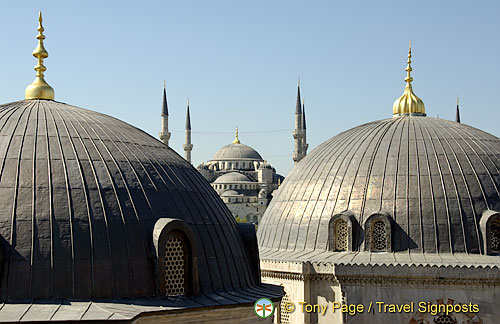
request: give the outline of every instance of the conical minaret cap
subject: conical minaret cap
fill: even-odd
[[[39,33],[36,38],[38,39],[38,45],[32,54],[37,60],[37,65],[33,68],[37,71],[35,80],[26,88],[25,93],[25,99],[45,99],[54,100],[55,97],[54,90],[44,79],[44,72],[46,71],[46,67],[43,64],[43,60],[48,57],[48,53],[44,47],[43,40],[46,38],[43,34],[44,29],[42,25],[42,15],[39,11],[39,25],[37,29]]]
[[[407,71],[407,75],[405,79],[406,85],[403,95],[397,99],[395,101],[393,105],[393,116],[410,115],[416,115],[425,116],[425,107],[423,101],[413,93],[411,82],[413,81],[411,74],[412,69],[411,66],[411,42],[410,42],[408,55],[407,66],[405,70]]]

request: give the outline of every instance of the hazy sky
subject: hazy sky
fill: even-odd
[[[25,87],[34,79],[35,60],[30,53],[36,46],[37,13],[42,10],[49,58],[45,61],[47,82],[54,87],[56,100],[114,116],[158,136],[163,82],[166,78],[172,136],[170,146],[182,155],[186,101],[189,95],[193,133],[193,165],[209,160],[218,149],[232,141],[235,126],[239,126],[241,142],[252,146],[284,176],[292,169],[293,129],[297,79],[299,75],[305,99],[310,150],[341,131],[363,123],[392,117],[392,102],[403,93],[408,39],[413,44],[413,90],[424,101],[428,116],[454,119],[456,97],[460,96],[462,122],[499,136],[500,95],[500,1],[189,1],[9,1],[2,4],[0,14],[1,43],[0,66],[0,103],[23,100]]]

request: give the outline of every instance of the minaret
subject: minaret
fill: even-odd
[[[461,123],[460,118],[459,103],[459,98],[457,97],[456,115],[456,119],[454,120],[458,123]]]
[[[298,81],[297,97],[295,115],[295,128],[293,134],[295,146],[293,157],[294,164],[298,162],[303,158],[303,147],[302,149],[303,140],[302,117],[302,108],[300,96],[300,77]]]
[[[303,98],[302,101],[302,123],[303,137],[302,150],[304,158],[307,154],[307,152],[308,146],[306,136],[306,125],[305,106],[305,98]]]
[[[193,146],[191,143],[191,125],[190,118],[189,101],[189,97],[187,100],[187,111],[185,127],[185,143],[183,146],[185,153],[185,158],[190,164],[191,162],[191,153]]]
[[[42,15],[39,11],[39,25],[37,29],[39,33],[36,38],[38,39],[38,45],[32,54],[37,60],[37,65],[33,68],[37,71],[35,80],[25,89],[25,99],[43,99],[54,100],[55,96],[54,94],[54,90],[44,79],[44,72],[46,71],[46,67],[43,64],[43,60],[48,57],[48,53],[44,47],[43,40],[46,38],[43,34],[44,29],[42,25]]]
[[[168,110],[166,94],[166,85],[164,80],[163,98],[161,118],[161,130],[159,134],[160,139],[164,144],[169,145],[169,140],[171,136],[171,134],[168,130]]]

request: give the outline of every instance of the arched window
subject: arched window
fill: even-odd
[[[334,235],[335,239],[335,250],[340,251],[347,251],[348,249],[348,226],[347,221],[343,220],[344,219],[340,219],[335,222],[335,231]]]
[[[156,221],[153,232],[153,241],[157,258],[156,266],[157,280],[157,292],[159,296],[164,296],[168,297],[197,295],[199,291],[198,265],[196,261],[197,257],[196,242],[189,226],[185,224],[183,220],[168,218],[161,218]]]
[[[491,224],[491,233],[490,231],[491,237],[490,239],[491,243],[491,252],[494,253],[500,253],[500,220],[496,218]]]
[[[365,234],[365,251],[380,252],[388,252],[392,251],[392,223],[391,218],[388,213],[383,212],[379,213],[373,214],[367,218],[364,224]]]
[[[491,255],[500,255],[500,215],[498,212],[491,210],[486,210],[482,215],[480,221],[480,225],[481,233],[483,238],[484,246],[484,253]]]
[[[188,272],[187,266],[189,262],[189,254],[185,243],[185,239],[183,238],[181,233],[175,232],[169,234],[165,247],[165,296],[182,296],[187,294],[187,284],[188,280],[186,276]]]
[[[341,212],[343,213],[335,215],[330,219],[329,224],[329,240],[328,247],[330,251],[352,251],[357,248],[355,238],[357,232],[358,224],[352,212],[348,211]]]
[[[386,238],[387,234],[384,222],[380,220],[374,222],[372,226],[371,245],[371,250],[374,251],[384,251],[387,249],[386,242]]]

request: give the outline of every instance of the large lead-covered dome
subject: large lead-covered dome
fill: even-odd
[[[359,232],[352,246],[352,250],[365,250],[366,229],[364,225],[369,216],[376,214],[388,216],[392,221],[392,251],[402,251],[440,253],[484,253],[480,219],[487,210],[500,211],[500,139],[485,132],[463,124],[429,117],[407,115],[361,125],[331,138],[319,146],[303,159],[287,177],[268,207],[260,225],[258,234],[261,257],[277,256],[289,251],[286,258],[306,254],[306,250],[320,252],[329,250],[330,222],[333,216],[339,214],[352,215],[359,226]]]
[[[140,130],[126,123],[102,114],[49,100],[25,100],[0,106],[0,233],[2,240],[0,296],[2,300],[69,298],[118,298],[156,295],[156,261],[153,239],[153,227],[159,218],[179,218],[191,229],[197,251],[192,252],[198,265],[199,287],[205,296],[215,293],[216,298],[241,302],[253,302],[256,291],[266,294],[255,278],[255,270],[244,248],[244,241],[230,212],[205,180],[191,165],[162,143]]]
[[[255,150],[249,146],[239,143],[233,143],[223,147],[216,152],[211,161],[237,160],[251,160],[262,161],[261,155]]]

